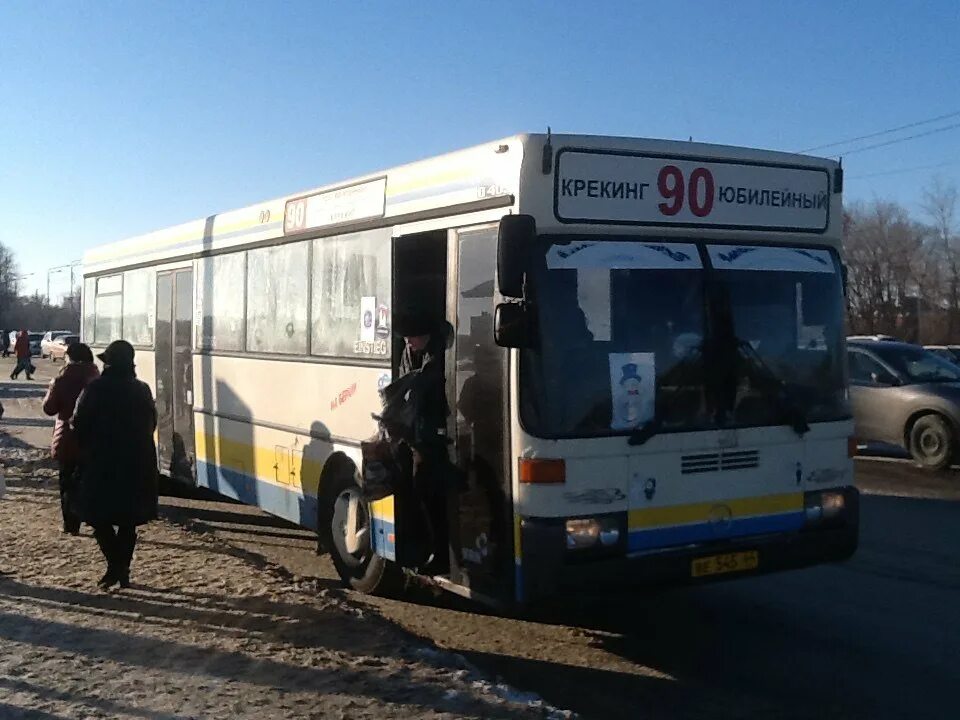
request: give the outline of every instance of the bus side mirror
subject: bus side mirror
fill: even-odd
[[[497,274],[499,291],[504,297],[517,298],[523,297],[524,277],[529,268],[531,252],[536,235],[536,227],[535,220],[531,215],[505,215],[500,222],[498,233],[497,262]]]
[[[501,303],[496,306],[494,321],[494,339],[498,346],[508,348],[521,348],[527,346],[529,339],[527,308],[521,303]]]

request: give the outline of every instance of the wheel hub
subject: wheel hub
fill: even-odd
[[[943,440],[940,436],[940,434],[934,431],[927,430],[922,433],[920,440],[920,445],[925,454],[930,455],[938,454],[941,450],[943,445]]]
[[[370,551],[370,520],[359,491],[354,488],[348,488],[341,492],[335,500],[331,522],[331,535],[338,555],[344,562],[355,566],[363,563]]]

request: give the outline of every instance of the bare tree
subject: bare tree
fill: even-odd
[[[855,333],[891,333],[917,340],[918,326],[911,319],[927,270],[924,228],[912,220],[904,208],[894,203],[876,200],[869,204],[855,204],[848,208],[844,218],[846,259],[849,270],[848,297],[851,330]]]
[[[935,177],[929,186],[924,190],[922,207],[930,222],[930,242],[932,251],[937,260],[938,272],[942,294],[941,303],[946,308],[946,324],[944,342],[955,342],[960,325],[960,240],[957,233],[958,191],[955,185],[945,182],[941,177]]]
[[[14,319],[9,315],[14,312],[17,305],[17,285],[18,267],[13,252],[6,246],[0,243],[0,327],[7,328]]]

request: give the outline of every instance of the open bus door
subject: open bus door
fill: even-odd
[[[496,599],[512,597],[513,560],[512,537],[512,493],[505,463],[509,427],[506,395],[507,351],[495,345],[493,332],[494,286],[497,240],[497,226],[451,231],[433,231],[394,239],[394,308],[401,306],[415,295],[423,302],[425,293],[438,306],[445,306],[447,319],[456,330],[445,357],[446,390],[449,407],[448,436],[451,440],[450,459],[463,473],[458,481],[452,477],[446,488],[449,581],[475,594]],[[402,566],[415,567],[422,558],[422,512],[410,486],[398,490],[394,498],[396,535],[395,560]],[[403,340],[395,337],[394,374],[403,350]]]
[[[176,480],[195,485],[195,443],[194,439],[192,339],[193,335],[193,272],[190,268],[157,274],[157,284],[155,359],[156,365],[156,400],[158,415],[158,449],[161,470]]]
[[[448,318],[458,332],[447,356],[447,382],[451,413],[450,426],[455,462],[464,475],[463,486],[449,494],[451,552],[451,580],[477,595],[505,599],[509,596],[513,575],[512,519],[512,489],[506,461],[509,438],[508,351],[496,345],[494,339],[494,282],[497,246],[497,226],[480,227],[452,232],[448,298]]]

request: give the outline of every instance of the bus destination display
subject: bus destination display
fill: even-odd
[[[671,158],[602,152],[561,150],[558,154],[555,190],[555,213],[560,222],[576,222],[645,225],[710,226],[724,228],[783,230],[819,233],[825,231],[829,223],[830,179],[827,169],[819,169],[688,158]]]

